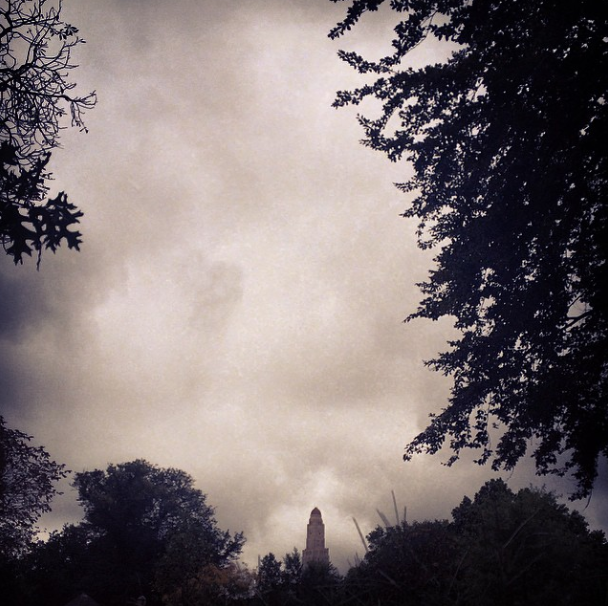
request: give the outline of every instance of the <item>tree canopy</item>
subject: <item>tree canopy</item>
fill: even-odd
[[[236,564],[244,541],[243,534],[220,530],[204,493],[195,488],[192,477],[178,469],[157,467],[142,459],[117,465],[109,465],[106,470],[87,471],[75,474],[74,486],[78,489],[79,500],[84,509],[84,521],[53,532],[46,541],[39,541],[26,556],[11,566],[13,594],[20,597],[14,603],[18,605],[43,604],[47,606],[62,606],[78,594],[85,593],[106,606],[122,606],[136,601],[140,595],[146,596],[148,605],[182,606],[199,603],[224,603],[250,594],[253,581],[251,573]]]
[[[339,595],[342,578],[333,564],[325,562],[310,562],[303,564],[300,552],[295,547],[292,551],[284,556],[283,560],[279,561],[272,552],[260,559],[257,571],[256,587],[254,604],[258,603],[267,606],[311,605],[341,603]]]
[[[50,511],[52,498],[58,493],[56,483],[67,475],[64,465],[54,462],[43,447],[30,445],[32,437],[18,430],[8,428],[0,415],[0,558],[8,558],[20,555],[27,550],[36,532],[36,523],[43,513]]]
[[[514,492],[501,480],[491,480],[482,486],[472,500],[467,496],[452,512],[452,527],[462,554],[463,586],[462,593],[481,594],[485,603],[497,605],[522,602],[552,604],[594,604],[606,590],[607,545],[603,533],[591,530],[582,515],[557,502],[554,495],[543,490],[527,488]]]
[[[371,61],[354,52],[340,51],[341,58],[374,81],[355,90],[339,92],[334,106],[356,105],[369,98],[381,103],[379,117],[358,116],[365,133],[364,145],[387,154],[391,161],[408,160],[414,175],[399,186],[411,199],[403,215],[418,221],[419,246],[438,250],[428,280],[420,285],[424,298],[407,319],[452,317],[460,336],[449,343],[449,349],[426,364],[454,379],[448,406],[432,417],[429,426],[406,447],[405,460],[420,452],[435,454],[448,442],[452,453],[447,464],[455,462],[466,448],[479,451],[477,463],[491,462],[493,469],[512,469],[526,452],[532,452],[538,473],[572,474],[578,484],[572,498],[588,496],[596,479],[599,457],[608,455],[608,164],[605,146],[608,130],[608,27],[605,3],[592,0],[565,2],[558,0],[392,0],[388,3],[398,18],[391,55]],[[436,44],[452,48],[448,60],[419,68],[405,66],[409,53],[421,44]],[[380,10],[385,0],[351,0],[345,19],[329,33],[335,39],[357,24],[365,12]]]
[[[241,532],[234,535],[217,527],[213,508],[206,504],[206,495],[194,487],[192,477],[179,469],[157,467],[143,460],[110,466],[105,470],[96,470],[75,474],[74,486],[78,489],[80,502],[84,509],[84,526],[89,532],[91,552],[95,552],[95,559],[106,568],[106,575],[97,577],[101,585],[95,588],[106,604],[119,603],[144,593],[148,596],[183,594],[200,575],[201,571],[220,570],[229,565],[240,553],[244,540]]]
[[[77,66],[72,61],[72,50],[85,41],[78,35],[78,28],[61,20],[61,2],[44,0],[11,0],[0,7],[0,240],[6,253],[17,263],[24,261],[22,256],[37,253],[39,263],[43,248],[55,252],[64,240],[70,248],[79,249],[81,233],[71,230],[83,214],[68,199],[64,191],[44,201],[48,191],[47,181],[51,176],[47,169],[52,150],[58,147],[60,131],[67,115],[72,126],[86,131],[82,114],[96,104],[95,92],[81,96],[74,94],[75,84],[67,80],[68,72]]]
[[[603,601],[608,584],[607,570],[608,546],[602,533],[590,531],[583,517],[557,502],[555,496],[542,490],[526,488],[514,493],[502,480],[491,480],[482,486],[473,499],[465,497],[452,513],[452,519],[408,523],[376,528],[368,537],[369,549],[361,563],[349,571],[345,581],[344,592],[359,604],[438,604],[474,604],[480,606],[511,606],[518,604],[590,605]]]
[[[582,515],[559,503],[554,495],[531,487],[514,492],[502,480],[487,481],[472,498],[464,497],[449,520],[406,522],[403,517],[393,524],[378,511],[385,527],[378,527],[367,536],[366,555],[342,578],[331,564],[314,562],[303,566],[297,548],[280,560],[271,553],[260,559],[256,575],[236,561],[243,542],[242,534],[231,535],[218,528],[204,494],[193,487],[191,477],[181,470],[159,468],[141,460],[76,475],[86,518],[80,523],[67,526],[33,545],[29,552],[0,562],[0,580],[4,596],[15,606],[62,606],[82,593],[107,606],[137,605],[142,594],[148,606],[196,606],[202,604],[242,604],[271,606],[343,604],[399,606],[414,604],[504,606],[529,603],[585,606],[603,603],[608,590],[608,544],[602,531],[591,531]]]

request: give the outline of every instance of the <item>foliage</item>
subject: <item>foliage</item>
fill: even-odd
[[[424,522],[409,524],[405,521],[398,525],[386,528],[378,527],[368,536],[369,549],[361,563],[350,570],[345,579],[345,590],[346,594],[364,603],[401,604],[447,604],[454,603],[454,583],[458,565],[458,553],[455,540],[449,529],[447,521]]]
[[[69,202],[65,193],[61,191],[56,197],[47,199],[43,204],[36,203],[43,198],[47,190],[44,182],[49,176],[44,172],[51,155],[40,158],[31,169],[19,168],[16,148],[4,141],[0,145],[0,239],[7,254],[12,256],[16,264],[22,262],[24,253],[31,256],[32,251],[37,251],[39,265],[43,248],[56,252],[62,241],[66,241],[69,248],[79,249],[82,235],[76,231],[71,231],[70,227],[79,222],[82,212]]]
[[[410,605],[417,604],[496,606],[512,606],[519,604],[588,605],[602,603],[608,588],[608,546],[602,533],[590,532],[583,517],[558,503],[553,495],[541,490],[523,489],[514,494],[500,479],[486,482],[472,500],[467,497],[453,510],[451,523],[445,520],[406,523],[386,528],[377,527],[368,537],[369,549],[362,562],[347,574],[344,590],[345,600],[360,604]]]
[[[84,589],[90,590],[100,584],[95,578],[112,579],[111,571],[106,564],[103,553],[98,554],[92,535],[89,529],[81,525],[65,525],[62,530],[52,532],[46,541],[38,541],[21,565],[23,580],[20,602],[11,602],[14,604],[54,606],[63,606]]]
[[[84,509],[84,520],[76,529],[68,528],[51,538],[45,549],[56,551],[59,569],[72,578],[72,588],[87,593],[106,605],[121,604],[142,594],[148,598],[148,603],[159,604],[163,595],[167,604],[187,604],[186,599],[176,598],[189,593],[183,589],[209,576],[210,571],[224,579],[245,542],[240,532],[233,536],[217,527],[213,508],[207,505],[205,495],[193,486],[193,478],[181,470],[160,468],[142,460],[110,466],[105,470],[95,470],[75,474],[74,486],[78,489],[80,502]],[[77,561],[70,555],[84,549]],[[232,582],[236,586],[236,574],[232,574]],[[44,547],[39,558],[44,556]]]
[[[262,558],[258,567],[257,576],[257,589],[261,592],[266,592],[275,590],[281,586],[283,578],[282,572],[282,566],[281,562],[277,560],[275,555],[271,552]]]
[[[331,563],[311,562],[303,566],[300,552],[294,547],[291,553],[286,554],[282,561],[277,560],[273,553],[269,553],[260,560],[257,572],[256,595],[258,603],[268,606],[283,606],[307,604],[315,605],[321,603],[333,604],[339,594],[341,578],[336,569]]]
[[[281,574],[281,581],[283,586],[288,588],[296,586],[300,583],[302,575],[302,560],[301,555],[298,549],[295,546],[294,549],[283,558]]]
[[[531,445],[538,473],[573,473],[578,485],[573,498],[589,495],[597,473],[598,456],[608,454],[608,253],[607,158],[604,144],[608,133],[608,26],[604,3],[595,1],[521,0],[517,2],[448,0],[391,0],[390,7],[401,19],[394,30],[393,54],[372,62],[353,52],[340,51],[341,58],[362,74],[371,74],[375,81],[356,90],[339,92],[334,106],[356,105],[368,98],[379,101],[382,108],[379,118],[358,117],[365,132],[364,144],[387,154],[392,161],[409,160],[414,175],[399,187],[412,197],[404,216],[418,219],[419,246],[439,249],[428,281],[419,285],[425,297],[408,319],[452,317],[460,334],[448,350],[426,364],[455,379],[448,406],[406,448],[405,460],[420,452],[437,453],[449,438],[451,465],[466,448],[480,450],[479,463],[491,461],[493,469],[512,469]],[[449,60],[420,68],[407,67],[411,52],[421,44],[434,44],[451,50]],[[355,25],[365,12],[378,10],[385,0],[352,0],[344,20],[329,33],[335,39]]]
[[[0,415],[0,559],[4,560],[19,556],[26,552],[36,532],[36,522],[43,513],[50,511],[50,504],[53,498],[58,492],[54,484],[66,476],[65,466],[52,461],[49,454],[42,446],[36,447],[30,445],[32,437],[20,431],[7,428],[4,420]]]
[[[318,604],[331,604],[339,601],[342,579],[338,571],[332,563],[318,562],[312,561],[303,566],[302,571],[299,590],[296,595],[300,602],[314,606]]]
[[[590,531],[583,516],[558,503],[554,495],[531,487],[514,492],[500,479],[485,483],[473,498],[465,497],[453,511],[451,521],[402,522],[377,528],[368,535],[367,554],[342,580],[333,566],[310,564],[302,568],[300,553],[295,549],[280,561],[271,553],[261,559],[256,576],[235,562],[243,537],[218,531],[204,498],[183,471],[157,468],[142,460],[121,465],[109,466],[106,472],[85,472],[87,505],[85,522],[54,532],[45,543],[41,541],[26,555],[1,572],[15,574],[15,580],[2,590],[14,606],[62,606],[77,594],[85,593],[107,606],[135,603],[137,596],[146,595],[148,605],[184,606],[243,604],[271,606],[338,604],[401,606],[411,605],[514,606],[518,604],[591,605],[602,603],[608,593],[608,544],[602,532]],[[115,541],[121,529],[139,549],[156,555],[148,560],[135,558]]]
[[[461,592],[477,603],[500,606],[521,603],[532,603],[562,605],[576,604],[580,605],[600,603],[607,590],[608,550],[603,534],[589,531],[586,521],[578,512],[570,511],[563,505],[557,503],[554,495],[537,489],[523,489],[514,494],[502,480],[492,480],[483,486],[472,501],[465,497],[460,505],[452,511],[453,527],[463,554]]]
[[[257,599],[256,603],[263,604],[267,606],[286,606],[300,602],[299,594],[301,590],[302,572],[302,565],[300,552],[294,547],[293,551],[285,556],[282,561],[277,560],[275,555],[271,552],[261,558],[257,569],[255,594]]]
[[[253,574],[246,568],[232,561],[230,564],[220,567],[214,564],[208,564],[203,566],[178,585],[170,588],[168,592],[163,594],[162,601],[165,606],[197,606],[201,604],[227,604],[233,602],[238,603],[253,597],[255,580]]]
[[[238,567],[234,561],[241,550],[244,540],[242,534],[238,533],[232,538],[228,532],[217,532],[211,538],[207,528],[197,522],[187,521],[178,531],[169,538],[163,555],[155,566],[154,585],[159,594],[163,596],[163,603],[169,606],[176,606],[203,603],[226,596],[237,596],[250,591],[253,580],[247,570]]]
[[[0,7],[0,238],[6,252],[18,263],[23,261],[23,255],[36,251],[39,263],[44,247],[54,252],[64,239],[70,248],[80,248],[80,233],[70,230],[83,214],[67,201],[67,195],[63,191],[54,198],[41,202],[49,190],[45,183],[51,176],[47,169],[51,153],[59,144],[59,134],[65,118],[69,113],[72,125],[84,131],[83,113],[97,103],[95,93],[80,96],[73,94],[74,84],[67,80],[67,73],[76,67],[71,58],[73,49],[85,41],[79,37],[77,28],[61,20],[61,1],[35,0],[11,0]]]

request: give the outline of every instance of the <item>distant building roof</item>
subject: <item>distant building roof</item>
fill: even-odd
[[[85,593],[82,593],[71,601],[64,606],[99,606],[99,604]]]

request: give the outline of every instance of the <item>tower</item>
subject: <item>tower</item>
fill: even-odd
[[[329,564],[329,549],[325,547],[325,529],[320,510],[315,507],[311,512],[309,522],[307,526],[306,548],[302,551],[302,563],[304,567],[312,563]]]

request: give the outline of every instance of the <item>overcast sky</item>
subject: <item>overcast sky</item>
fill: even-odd
[[[492,472],[465,462],[449,469],[440,465],[447,455],[402,462],[403,446],[425,427],[428,413],[445,405],[450,382],[423,367],[450,335],[450,323],[401,322],[419,300],[415,283],[424,279],[432,258],[415,248],[414,225],[399,217],[408,201],[392,184],[405,178],[407,168],[357,144],[361,134],[353,111],[330,108],[336,91],[361,83],[335,55],[340,47],[380,53],[390,38],[389,18],[380,14],[343,41],[331,42],[326,35],[347,7],[325,0],[64,0],[64,16],[87,40],[74,57],[81,67],[71,74],[81,92],[98,91],[98,107],[87,115],[88,135],[67,129],[52,160],[53,191],[65,190],[84,213],[82,251],[45,255],[39,273],[32,261],[15,268],[7,256],[0,258],[0,402],[9,426],[25,431],[74,472],[139,459],[188,471],[214,507],[221,528],[245,532],[244,561],[252,566],[270,550],[280,558],[294,547],[303,548],[310,509],[321,508],[332,561],[343,571],[361,548],[352,517],[368,532],[379,522],[376,507],[393,519],[391,489],[411,521],[447,517],[466,493],[471,497]],[[43,524],[53,529],[82,517],[68,484]],[[566,492],[573,486],[531,476],[527,465],[503,477],[514,489],[533,483]],[[585,512],[593,527],[608,525],[600,490]],[[433,49],[422,49],[416,60],[432,60]]]

